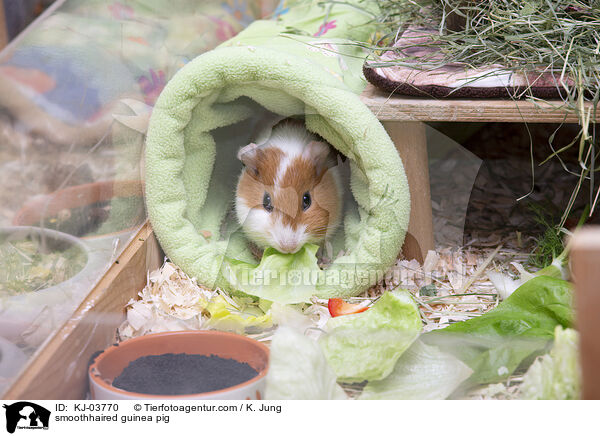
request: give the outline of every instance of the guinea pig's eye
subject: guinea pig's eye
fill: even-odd
[[[266,192],[264,193],[263,202],[263,206],[266,211],[271,212],[272,212],[273,208],[270,195]]]
[[[305,192],[302,199],[302,205],[303,211],[306,211],[310,206],[312,201],[311,198],[310,194],[307,190],[306,194]]]

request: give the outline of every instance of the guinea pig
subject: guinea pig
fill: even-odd
[[[285,120],[274,127],[269,138],[261,145],[251,143],[239,150],[238,155],[244,166],[237,185],[235,207],[237,219],[248,238],[261,248],[272,247],[282,253],[295,253],[306,243],[319,244],[334,233],[340,222],[342,199],[342,189],[340,177],[332,147],[306,129],[303,123],[293,120]]]

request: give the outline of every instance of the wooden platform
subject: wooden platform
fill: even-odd
[[[578,115],[561,101],[554,101],[547,103],[522,100],[449,99],[438,100],[423,98],[396,96],[380,90],[369,84],[361,96],[362,100],[381,121],[466,122],[503,122],[526,123],[579,123]],[[590,109],[591,105],[587,103],[586,110]],[[595,119],[600,122],[600,113]]]
[[[409,227],[403,250],[405,258],[423,261],[428,251],[434,249],[433,221],[432,216],[427,154],[427,146],[424,122],[503,122],[526,123],[578,123],[579,119],[576,113],[561,101],[556,101],[547,103],[541,102],[506,100],[430,99],[392,95],[369,84],[362,94],[361,99],[383,124],[394,142],[404,164],[411,195],[411,211]],[[584,107],[593,114],[592,105],[588,104]],[[595,119],[600,122],[600,113]]]

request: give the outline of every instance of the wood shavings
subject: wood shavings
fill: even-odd
[[[453,323],[479,316],[496,307],[500,301],[499,294],[485,272],[490,271],[509,272],[512,267],[510,262],[525,263],[529,254],[500,245],[493,248],[470,246],[460,248],[444,247],[428,253],[422,266],[415,260],[399,259],[391,269],[393,279],[389,281],[390,273],[386,274],[383,280],[356,299],[375,299],[384,292],[399,287],[409,290],[413,295],[421,311],[425,332],[445,327]]]
[[[215,292],[197,284],[196,279],[188,277],[181,269],[170,262],[166,261],[161,268],[149,273],[147,285],[139,292],[137,300],[131,299],[127,306],[127,318],[118,330],[118,335],[122,340],[151,333],[168,331],[187,330],[196,330],[201,328],[204,321],[204,311]]]
[[[439,263],[440,257],[434,250],[429,250],[424,261],[423,266],[423,271],[426,273],[430,273],[437,265]]]
[[[500,299],[492,283],[484,273],[488,270],[508,270],[511,262],[524,262],[527,256],[514,250],[499,247],[495,249],[468,247],[457,249],[446,247],[435,251],[430,251],[423,265],[415,260],[399,259],[387,272],[379,283],[358,297],[350,298],[349,301],[373,302],[386,291],[400,287],[409,290],[417,301],[424,323],[424,332],[442,328],[452,323],[476,317],[496,307]],[[149,274],[148,284],[139,294],[139,299],[128,303],[127,319],[118,330],[122,339],[152,332],[187,329],[202,329],[206,321],[205,309],[215,292],[203,287],[170,262],[166,262],[161,268]],[[299,310],[309,323],[304,328],[314,328],[316,333],[323,328],[329,316],[326,299],[313,298],[311,305],[307,305]],[[238,304],[225,293],[219,292],[233,308]],[[262,332],[256,336],[261,340],[270,340],[270,332]],[[425,292],[425,288],[432,292]]]
[[[464,291],[471,286],[471,285],[486,269],[501,248],[501,244],[497,249],[492,252],[484,261],[481,265],[478,266],[472,275],[470,275],[467,281],[461,289],[461,291]],[[470,266],[473,266],[477,264],[477,261],[475,264]]]

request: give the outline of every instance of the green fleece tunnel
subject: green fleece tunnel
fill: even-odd
[[[348,158],[350,165],[350,188],[358,209],[344,217],[343,236],[344,253],[325,269],[329,280],[318,287],[317,296],[325,298],[357,295],[372,286],[396,260],[406,234],[410,208],[409,190],[402,163],[392,142],[379,121],[362,102],[344,74],[344,56],[315,48],[311,41],[277,37],[265,40],[249,38],[258,28],[264,35],[267,24],[260,22],[250,27],[243,43],[238,39],[198,57],[182,68],[165,87],[153,110],[146,141],[146,199],[149,216],[156,235],[168,257],[202,285],[235,291],[221,273],[229,262],[243,261],[255,263],[243,234],[226,225],[235,194],[234,185],[241,167],[235,156],[238,149],[245,144],[235,140],[237,127],[246,120],[251,120],[259,110],[266,110],[282,116],[303,116],[308,129],[322,137]],[[329,47],[335,47],[335,41],[328,40]]]

